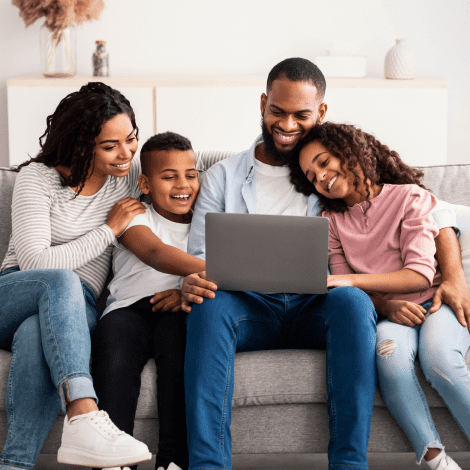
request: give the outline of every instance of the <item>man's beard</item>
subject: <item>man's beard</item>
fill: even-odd
[[[262,115],[261,122],[262,134],[264,149],[265,152],[274,162],[284,164],[282,165],[287,165],[293,158],[297,158],[299,150],[302,144],[302,138],[298,141],[296,145],[290,150],[283,151],[278,149],[275,145],[273,135],[269,131],[266,125]]]

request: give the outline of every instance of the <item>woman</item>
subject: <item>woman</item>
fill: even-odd
[[[136,195],[139,166],[133,158],[136,151],[138,130],[130,103],[121,93],[101,83],[90,83],[63,99],[53,114],[47,118],[47,130],[40,140],[41,150],[37,157],[19,166],[12,200],[12,233],[8,249],[0,271],[0,348],[11,349],[13,355],[7,391],[8,436],[0,461],[0,470],[14,470],[33,467],[43,443],[61,407],[66,412],[61,447],[58,454],[59,462],[89,466],[111,467],[130,464],[152,458],[147,446],[121,431],[113,424],[105,412],[97,410],[97,400],[89,370],[90,350],[90,335],[100,318],[95,306],[96,298],[103,288],[110,264],[112,241],[121,234],[134,216],[145,211],[141,203],[129,196]]]
[[[299,162],[293,165],[293,181],[299,191],[311,190],[318,195],[323,212],[330,220],[329,262],[332,275],[328,277],[328,287],[351,285],[372,293],[377,310],[385,319],[378,324],[376,353],[379,381],[384,399],[391,413],[402,427],[412,444],[419,464],[423,459],[432,470],[460,470],[458,464],[446,453],[433,423],[428,404],[416,376],[414,367],[416,356],[427,379],[440,394],[467,437],[470,438],[470,373],[463,360],[470,345],[469,331],[459,321],[451,308],[444,304],[433,314],[428,313],[434,293],[442,281],[435,257],[435,238],[439,232],[431,213],[437,201],[420,183],[424,173],[403,163],[397,153],[384,146],[372,136],[350,125],[325,123],[309,132],[300,151]]]

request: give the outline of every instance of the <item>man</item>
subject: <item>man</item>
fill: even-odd
[[[185,372],[187,417],[190,469],[231,469],[231,438],[230,431],[234,360],[234,352],[288,348],[327,350],[327,383],[330,438],[328,453],[331,469],[367,468],[367,451],[373,402],[376,385],[375,354],[376,314],[373,304],[364,292],[350,287],[337,288],[324,295],[263,294],[251,292],[217,292],[214,284],[205,280],[205,273],[187,276],[183,285],[183,310],[189,312]],[[303,58],[285,59],[272,69],[267,79],[267,92],[261,96],[262,134],[250,149],[220,162],[209,169],[201,187],[193,218],[188,250],[193,255],[205,258],[204,220],[206,212],[228,212],[303,215],[318,215],[318,198],[296,193],[290,182],[287,164],[300,141],[310,128],[324,119],[328,107],[323,101],[326,81],[318,67]],[[462,316],[468,316],[470,302],[463,286],[464,279],[452,257],[458,260],[458,243],[451,228],[442,235],[439,263],[444,262],[443,274],[448,273],[449,279],[436,295],[434,309],[443,300],[447,301],[454,295]]]

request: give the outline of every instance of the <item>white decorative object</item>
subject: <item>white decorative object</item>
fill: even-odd
[[[385,78],[390,79],[414,79],[416,75],[416,58],[414,52],[407,44],[405,39],[397,39],[395,46],[388,51],[385,58]]]
[[[362,56],[334,56],[328,55],[326,56],[316,56],[314,62],[326,77],[351,78],[362,78],[366,76],[366,68],[367,58]]]

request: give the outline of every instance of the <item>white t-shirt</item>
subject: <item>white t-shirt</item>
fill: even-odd
[[[155,293],[170,289],[180,289],[183,277],[160,272],[142,262],[130,251],[116,240],[113,249],[113,279],[109,285],[110,294],[107,300],[107,306],[102,316],[113,310],[131,305],[144,297],[153,296]],[[133,226],[142,225],[149,227],[152,231],[162,242],[187,252],[190,224],[183,224],[170,221],[157,213],[152,206],[144,203],[147,209],[146,213],[137,215],[128,226],[126,230]]]
[[[290,171],[288,166],[274,166],[263,163],[255,158],[254,172],[255,170],[255,177],[257,209],[257,214],[292,215],[305,216],[307,212],[308,197],[296,191],[293,185],[290,181]]]

